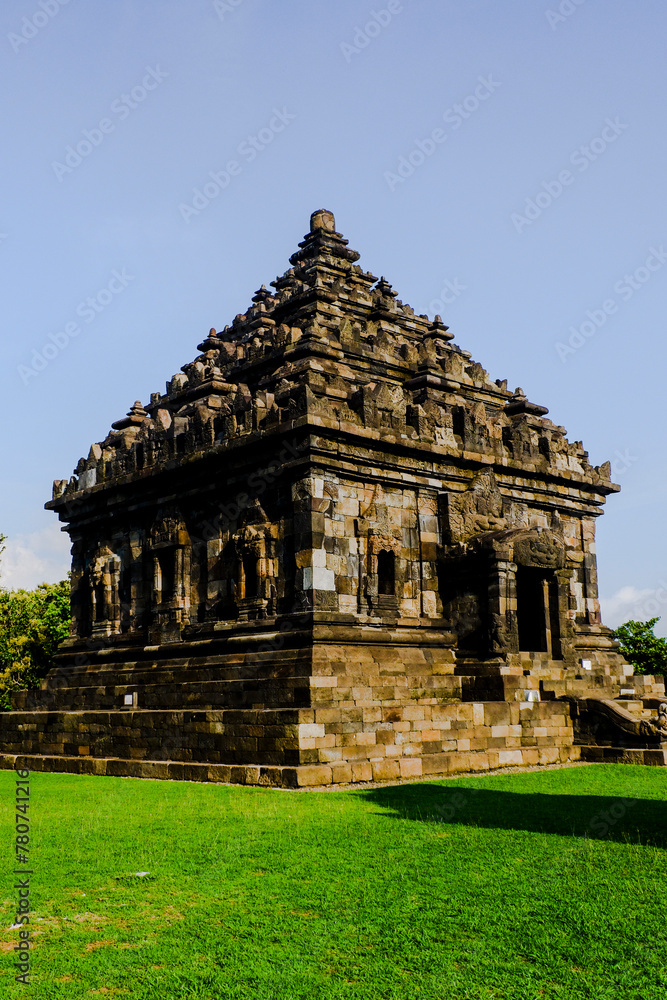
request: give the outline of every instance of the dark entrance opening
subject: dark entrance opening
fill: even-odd
[[[106,620],[106,596],[104,583],[102,581],[94,585],[95,605],[95,620],[99,622]]]
[[[545,575],[543,571],[537,568],[518,566],[516,580],[517,594],[517,614],[520,651],[539,652],[547,652],[547,617],[545,605]]]
[[[246,599],[257,597],[258,591],[257,559],[255,555],[248,553],[244,553],[242,557],[243,583],[244,581],[243,596]]]
[[[395,556],[393,552],[386,550],[381,550],[378,554],[377,560],[378,584],[378,595],[383,596],[395,596]]]
[[[165,603],[174,599],[175,595],[175,552],[169,549],[159,551],[158,559],[160,574],[160,602]]]
[[[121,631],[125,631],[129,630],[131,617],[130,614],[132,594],[131,589],[131,568],[124,561],[120,574],[118,595],[120,604],[121,626]]]
[[[559,659],[562,657],[560,634],[559,596],[558,581],[554,572],[547,574],[546,586],[548,615],[547,620],[548,632],[547,637],[550,648],[551,657]]]

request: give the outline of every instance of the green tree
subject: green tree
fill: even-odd
[[[653,629],[660,619],[656,617],[644,622],[631,620],[626,622],[614,631],[613,635],[619,642],[622,653],[628,662],[634,666],[636,672],[642,674],[660,674],[667,675],[667,639],[655,636]]]
[[[9,710],[11,706],[9,692],[25,688],[37,688],[41,679],[53,665],[53,658],[59,644],[69,634],[70,612],[70,588],[69,579],[55,584],[42,583],[34,591],[0,589],[0,710]]]

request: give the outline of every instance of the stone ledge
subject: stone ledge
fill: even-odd
[[[57,755],[26,755],[0,754],[0,770],[27,769],[34,772],[51,772],[106,776],[143,778],[159,780],[182,780],[282,788],[315,788],[340,784],[394,781],[398,779],[432,778],[460,773],[477,773],[497,768],[564,763],[579,759],[579,746],[541,753],[533,749],[514,751],[505,756],[500,753],[442,753],[398,760],[377,760],[357,763],[307,764],[287,766],[224,764]],[[622,761],[657,764],[667,761],[648,760],[644,761]],[[639,751],[648,754],[662,753],[667,759],[667,751]]]
[[[215,764],[169,761],[135,760],[124,758],[101,758],[62,756],[0,754],[0,769],[27,769],[34,772],[53,772],[107,776],[145,778],[161,780],[185,780],[218,783],[296,788],[298,784],[298,772],[309,768],[271,766]]]

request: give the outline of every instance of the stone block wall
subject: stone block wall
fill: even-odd
[[[292,487],[296,527],[302,517],[310,530],[301,534],[296,530],[296,588],[303,591],[315,607],[346,614],[375,617],[388,614],[407,619],[418,619],[422,613],[436,618],[436,603],[425,596],[435,591],[435,585],[423,582],[435,580],[435,515],[432,525],[420,524],[419,494],[415,488],[383,488],[376,483],[361,483],[330,474],[309,476]],[[383,592],[381,567],[377,561],[384,551],[392,560],[391,593]],[[431,538],[428,566],[424,568],[424,547]]]
[[[578,758],[566,703],[503,703],[415,704],[381,708],[365,704],[365,692],[360,688],[353,702],[346,707],[269,711],[236,711],[152,712],[144,709],[121,712],[28,712],[7,714],[0,766],[151,777],[189,777],[193,780],[234,781],[292,787],[414,778],[521,765],[551,764]]]
[[[187,669],[162,664],[161,683],[138,688],[139,708],[101,710],[81,709],[16,711],[3,715],[3,767],[22,759],[25,766],[59,770],[169,777],[177,767],[194,780],[238,781],[290,787],[413,778],[513,766],[562,762],[577,758],[569,707],[565,701],[523,701],[524,689],[535,688],[530,677],[507,675],[497,693],[505,700],[479,700],[475,691],[485,692],[488,679],[456,673],[454,650],[426,635],[420,644],[407,642],[409,630],[373,634],[361,645],[358,630],[338,626],[338,642],[320,640],[308,651],[283,651],[284,676],[274,680],[286,692],[292,679],[307,688],[307,707],[269,707],[251,699],[265,697],[274,689],[265,672],[279,662],[268,654],[261,660],[254,681],[243,680],[243,658],[236,654],[225,669],[242,676],[217,683],[211,679],[210,664],[200,678],[194,663]],[[221,707],[186,707],[188,696],[211,701],[214,684],[222,682]],[[248,684],[246,707],[230,707],[230,686]],[[79,676],[75,687],[55,689],[56,702],[85,689]],[[159,705],[158,692],[167,698],[171,690],[181,707]],[[100,697],[100,688],[90,687],[92,700]],[[158,702],[156,707],[144,707],[152,695]],[[151,678],[151,668],[143,668],[144,681]],[[320,632],[336,631],[330,624],[321,626]],[[98,671],[91,671],[90,681],[100,680]],[[165,671],[170,669],[173,683],[168,683]],[[107,760],[109,770],[99,770]]]

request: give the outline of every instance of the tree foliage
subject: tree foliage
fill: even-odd
[[[655,636],[653,629],[660,619],[656,617],[644,622],[629,620],[614,631],[614,637],[619,641],[622,654],[634,667],[636,672],[642,674],[660,674],[667,675],[667,639]]]
[[[70,614],[70,583],[66,580],[55,584],[42,583],[33,591],[0,589],[0,710],[7,710],[11,708],[9,692],[24,688],[36,688],[53,664],[53,658],[59,644],[69,634]]]

